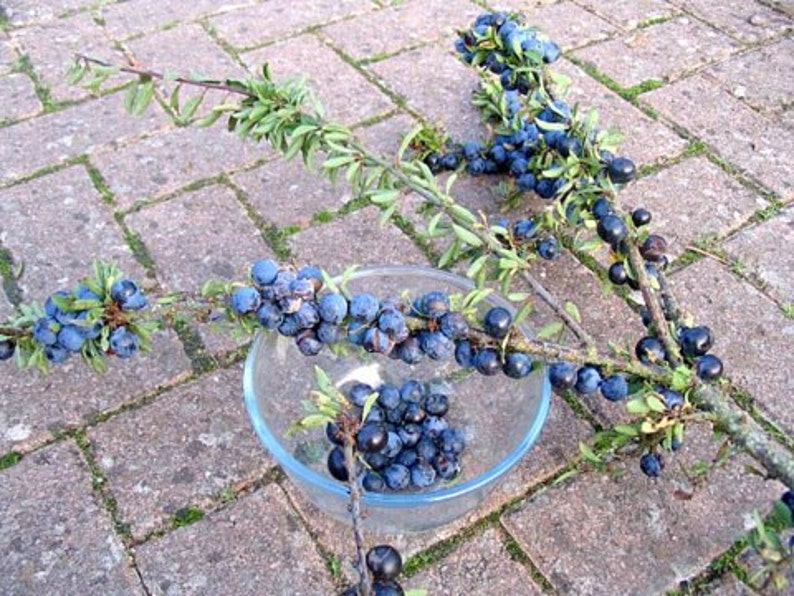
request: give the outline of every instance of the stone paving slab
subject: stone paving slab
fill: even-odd
[[[768,285],[767,291],[782,302],[794,303],[794,253],[786,247],[794,246],[794,207],[789,207],[768,221],[743,230],[724,243],[724,247],[729,254],[748,267],[749,271],[757,275]]]
[[[191,525],[152,540],[136,548],[136,560],[141,570],[142,579],[151,595],[210,594],[234,593],[241,596],[268,594],[317,595],[333,594],[337,591],[310,535],[303,527],[278,486],[271,484],[253,493]]]
[[[628,88],[648,80],[672,80],[697,67],[726,57],[739,48],[738,44],[725,35],[692,18],[680,17],[675,19],[637,31],[623,37],[594,45],[574,53],[578,58],[592,64],[622,86]]]
[[[122,94],[116,93],[10,126],[3,129],[4,142],[0,146],[0,183],[6,183],[33,173],[38,170],[111,144],[116,144],[163,126],[168,120],[159,110],[148,110],[142,117],[132,118],[124,111]]]
[[[794,136],[779,134],[775,123],[734,98],[705,75],[698,74],[642,96],[642,100],[707,142],[722,156],[783,197],[790,196],[794,187],[794,171],[790,166],[794,157]]]
[[[3,33],[0,33],[0,74],[5,74],[11,71],[19,57],[13,46],[10,42],[7,34]]]
[[[18,73],[11,73],[0,78],[0,105],[2,105],[2,112],[0,112],[0,122],[17,120],[36,115],[42,111],[42,105],[36,93],[33,82],[26,74]]]
[[[780,34],[794,26],[794,20],[754,0],[723,0],[719,2],[714,2],[710,0],[669,0],[744,42],[757,42]]]
[[[366,13],[376,8],[375,4],[366,0],[320,0],[301,4],[298,9],[291,0],[273,0],[263,4],[255,4],[247,8],[231,11],[227,14],[211,18],[209,23],[222,39],[238,49],[257,47],[312,27],[345,17]],[[260,23],[268,23],[264,31]]]
[[[716,339],[713,352],[723,360],[727,376],[751,394],[762,407],[785,432],[794,434],[794,416],[789,397],[794,395],[794,380],[789,372],[794,364],[794,352],[791,348],[794,337],[794,321],[786,318],[774,303],[747,284],[739,281],[712,259],[704,259],[671,276],[671,284],[680,302],[692,313],[699,324],[706,324],[713,330]]]
[[[703,74],[716,78],[728,92],[738,99],[743,100],[756,109],[769,112],[780,111],[786,104],[791,104],[794,85],[791,80],[791,73],[794,68],[794,39],[783,39],[778,42],[741,55],[708,68]]]
[[[334,44],[355,60],[376,59],[426,42],[435,40],[444,35],[448,36],[455,33],[456,28],[466,28],[483,9],[468,0],[409,0],[394,4],[373,14],[365,14],[356,18],[324,27],[321,31]],[[387,36],[380,33],[389,30]]]
[[[607,20],[626,30],[635,29],[639,25],[647,22],[671,18],[679,13],[678,9],[665,0],[575,0],[580,4]]]
[[[730,573],[727,573],[715,581],[709,584],[703,588],[701,593],[705,596],[753,596],[754,592]]]
[[[53,368],[46,376],[30,370],[19,371],[5,363],[0,381],[0,454],[12,450],[27,452],[52,439],[56,432],[69,428],[80,427],[92,421],[98,414],[116,409],[160,388],[171,385],[185,378],[190,372],[190,364],[179,341],[173,333],[159,332],[153,337],[152,353],[138,355],[128,360],[109,358],[109,371],[102,376],[94,372],[88,365],[75,356],[66,363]]]
[[[52,93],[55,101],[62,101],[83,99],[90,96],[90,92],[82,87],[69,85],[66,75],[74,60],[74,56],[79,53],[115,64],[122,64],[126,62],[122,53],[115,48],[103,29],[93,19],[91,13],[79,13],[70,18],[51,20],[36,26],[12,31],[12,38],[18,45],[21,52],[29,57],[35,71],[43,83]],[[103,87],[108,88],[123,84],[129,79],[121,75],[113,75]]]
[[[226,132],[220,125],[209,128],[193,127],[177,128],[153,135],[127,145],[98,152],[90,159],[109,183],[109,190],[113,193],[117,207],[124,209],[132,208],[137,202],[160,198],[198,180],[211,178],[230,170],[235,170],[253,165],[271,151],[265,146],[242,140],[235,134]]]
[[[615,93],[589,76],[582,70],[566,60],[561,60],[554,65],[555,70],[570,77],[571,81],[568,98],[569,103],[579,103],[580,109],[587,110],[593,108],[598,110],[600,127],[604,129],[617,128],[624,136],[619,152],[630,157],[639,166],[653,164],[678,155],[685,149],[687,142],[662,123],[652,119]],[[647,138],[652,138],[654,142],[648,143]]]
[[[257,168],[234,175],[231,180],[244,191],[251,203],[263,218],[280,227],[289,226],[308,227],[316,214],[320,212],[333,213],[353,198],[349,185],[342,179],[332,182],[319,171],[308,171],[300,158],[287,161],[281,158],[274,159]],[[321,167],[323,158],[318,156],[315,166]]]
[[[114,418],[87,433],[98,462],[106,476],[109,489],[117,501],[120,518],[130,524],[133,536],[140,537],[160,526],[180,509],[190,505],[205,507],[215,502],[224,490],[249,483],[263,475],[274,463],[259,444],[248,420],[242,397],[242,366],[235,366],[229,369],[212,373],[160,396],[152,403]]]
[[[2,5],[11,25],[17,26],[30,23],[52,20],[66,13],[79,9],[84,6],[94,4],[91,0],[38,0],[34,3],[24,0],[5,0]]]
[[[7,595],[42,594],[82,595],[86,594],[129,595],[145,594],[129,564],[120,540],[115,534],[108,515],[93,493],[91,477],[73,441],[64,441],[31,455],[12,468],[0,472],[0,517],[3,521],[3,530],[0,534],[0,592]]]
[[[612,479],[605,473],[585,474],[532,496],[521,506],[503,516],[503,523],[544,575],[560,593],[593,594],[656,594],[675,587],[678,582],[696,574],[744,532],[744,516],[757,507],[764,512],[779,491],[779,484],[767,483],[744,472],[743,457],[711,473],[708,483],[693,492],[679,465],[689,466],[698,458],[710,461],[718,447],[707,433],[694,429],[688,433],[682,451],[669,459],[661,480],[651,480],[643,475],[635,458],[617,465]],[[677,487],[691,495],[689,500],[677,498]]]
[[[592,433],[591,429],[577,417],[566,403],[555,395],[553,397],[548,419],[536,444],[520,462],[472,513],[446,526],[424,532],[396,534],[372,531],[372,541],[386,542],[395,546],[406,559],[458,533],[463,529],[475,523],[491,512],[526,493],[528,488],[555,473],[578,452],[578,442],[587,440]],[[352,530],[348,524],[332,518],[313,505],[292,482],[286,481],[284,485],[294,505],[319,541],[325,548],[342,558],[344,571],[351,580],[356,576],[352,565],[355,547],[352,540],[340,540],[340,536],[349,536]],[[424,587],[417,583],[409,582],[406,586]]]
[[[412,240],[393,224],[388,222],[382,226],[380,222],[381,211],[375,207],[366,207],[327,223],[304,230],[289,237],[288,242],[296,262],[313,264],[321,267],[334,274],[340,273],[352,265],[399,264],[416,264],[427,265],[428,261]]]
[[[668,255],[672,258],[680,256],[693,241],[712,236],[723,237],[746,222],[755,211],[768,207],[768,203],[756,193],[742,185],[703,156],[697,156],[633,182],[619,196],[619,202],[629,210],[642,206],[649,209],[653,215],[653,232],[662,234],[668,240]]]
[[[134,2],[121,2],[102,5],[99,10],[99,14],[112,38],[117,39],[124,39],[140,33],[163,29],[178,23],[195,20],[206,15],[222,13],[224,9],[214,0],[193,0],[189,2],[173,2],[165,3],[158,0],[139,0]],[[229,8],[238,8],[253,4],[254,0],[236,0]]]
[[[539,595],[543,593],[525,567],[511,558],[501,538],[499,531],[495,529],[488,529],[483,534],[464,544],[439,562],[402,582],[405,588],[412,587],[426,590],[434,596],[458,596],[462,594],[504,594]]]
[[[125,218],[126,223],[139,234],[156,263],[158,278],[168,291],[198,292],[209,278],[217,278],[229,280],[245,278],[252,263],[269,251],[256,228],[247,215],[230,188],[220,185],[212,185],[131,214]]]
[[[364,146],[377,154],[387,158],[395,158],[405,135],[415,128],[419,122],[406,113],[400,111],[389,117],[369,126],[355,130],[355,134]]]
[[[567,0],[552,4],[539,5],[535,2],[524,0],[511,0],[505,4],[505,8],[525,15],[527,24],[539,29],[566,50],[583,46],[593,42],[603,40],[618,33],[618,29],[607,21],[575,4]]]
[[[473,69],[465,65],[452,54],[452,41],[409,51],[383,61],[373,64],[368,67],[376,76],[380,77],[388,88],[406,99],[409,107],[418,111],[432,123],[439,124],[458,142],[476,138],[484,133],[479,113],[471,103],[471,94],[478,88],[479,76]],[[417,76],[416,64],[433,64],[433,85],[428,85],[422,77]]]
[[[241,56],[252,72],[259,73],[263,63],[269,62],[274,79],[304,78],[325,109],[327,118],[350,125],[385,113],[395,108],[394,104],[359,72],[347,63],[334,51],[312,34],[304,34]]]
[[[129,276],[144,282],[144,271],[135,259],[112,215],[111,210],[93,185],[85,168],[77,165],[41,177],[21,185],[0,189],[0,233],[5,247],[10,250],[15,262],[24,264],[24,273],[19,282],[27,300],[43,301],[53,292],[59,289],[70,289],[76,283],[92,273],[92,263],[99,259],[114,262]]]

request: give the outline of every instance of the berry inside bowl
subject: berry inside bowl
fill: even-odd
[[[322,368],[345,396],[357,382],[376,388],[388,383],[400,388],[407,380],[418,381],[426,395],[440,392],[448,395],[447,422],[464,437],[465,448],[459,459],[460,471],[450,479],[437,478],[429,487],[402,490],[364,491],[362,505],[365,512],[364,524],[370,531],[397,532],[425,531],[451,522],[475,509],[490,491],[525,456],[538,437],[548,414],[551,393],[544,367],[539,366],[523,378],[514,379],[500,372],[490,377],[462,367],[452,358],[437,361],[425,356],[415,365],[345,343],[350,349],[334,352],[326,347],[316,356],[301,355],[294,338],[270,332],[257,335],[248,355],[243,378],[246,408],[262,443],[294,483],[320,509],[341,520],[349,521],[347,485],[331,477],[327,461],[333,446],[322,426],[303,432],[288,432],[289,427],[306,415],[303,403],[316,387],[315,366]],[[474,286],[465,278],[434,269],[411,266],[384,266],[359,269],[347,280],[345,288],[352,294],[367,292],[381,299],[396,298],[406,302],[435,291],[464,297]],[[515,312],[510,303],[492,294],[476,305],[480,318],[492,307],[499,306]],[[531,336],[530,329],[518,327],[525,335]],[[362,477],[368,468],[362,463]]]

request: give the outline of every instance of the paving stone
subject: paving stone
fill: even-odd
[[[5,554],[0,560],[0,591],[6,594],[37,594],[52,593],[71,595],[94,593],[131,595],[144,594],[134,571],[129,567],[123,547],[106,513],[93,494],[91,477],[72,441],[65,441],[25,458],[17,465],[0,473],[0,517],[3,521],[3,531],[0,535],[0,549]]]
[[[518,12],[524,15],[526,23],[538,28],[565,49],[577,48],[592,42],[605,39],[618,32],[617,28],[598,16],[567,0],[552,4],[543,4],[539,5],[535,2],[523,0],[511,0],[505,4],[506,9]]]
[[[133,118],[124,111],[122,94],[112,94],[105,97],[19,123],[3,129],[4,142],[0,146],[0,182],[8,182],[40,169],[97,149],[156,129],[165,123],[166,119],[160,110],[150,109],[141,117]]]
[[[731,256],[737,259],[768,284],[768,291],[780,301],[794,303],[794,254],[783,247],[794,246],[794,207],[789,207],[768,221],[743,230],[724,243],[724,247]]]
[[[571,103],[578,103],[583,110],[594,108],[598,110],[600,127],[607,129],[612,127],[616,128],[625,136],[620,146],[620,152],[630,157],[639,166],[656,163],[680,154],[686,147],[686,141],[660,122],[652,119],[615,93],[566,60],[562,60],[554,65],[557,71],[570,77],[571,83],[568,99]],[[652,143],[647,142],[648,138],[653,139]]]
[[[265,146],[245,141],[221,128],[186,127],[169,130],[120,147],[98,152],[91,160],[103,175],[120,208],[127,209],[139,201],[158,198],[173,192],[197,180],[211,178],[225,171],[234,170],[254,164],[269,151]]]
[[[385,533],[374,528],[368,530],[381,541],[391,544],[398,548],[404,558],[410,557],[458,533],[500,507],[524,494],[531,486],[556,472],[578,453],[578,442],[587,440],[592,432],[586,424],[579,420],[567,404],[554,394],[548,419],[537,442],[526,456],[485,499],[481,505],[469,515],[450,524],[430,531],[403,534]],[[352,579],[356,575],[351,563],[355,554],[353,541],[340,541],[339,536],[350,532],[349,525],[333,518],[321,511],[309,501],[295,484],[287,480],[284,485],[293,503],[323,547],[335,553],[342,559],[345,573]],[[408,582],[405,587],[426,587],[417,582]]]
[[[784,105],[790,104],[792,95],[792,86],[789,75],[794,67],[794,40],[790,39],[783,40],[710,67],[704,74],[714,77],[719,80],[723,87],[735,97],[744,101],[757,109],[771,112],[782,109]]]
[[[242,56],[252,72],[258,72],[264,62],[269,62],[274,77],[278,80],[292,78],[305,78],[308,84],[325,108],[329,119],[351,124],[383,114],[395,107],[392,102],[360,73],[354,68],[345,62],[332,50],[311,34],[305,34]]]
[[[794,157],[794,136],[778,134],[775,123],[734,98],[705,76],[698,74],[642,96],[642,100],[707,142],[726,159],[784,197],[790,195],[794,186],[794,171],[790,166]]]
[[[628,88],[648,80],[673,80],[684,72],[725,57],[738,48],[738,44],[726,36],[691,18],[681,17],[666,22],[636,31],[620,38],[600,43],[576,52],[577,57],[596,66],[598,70],[607,75],[622,86]]]
[[[161,395],[152,403],[114,418],[89,431],[88,435],[124,522],[130,523],[134,536],[142,536],[161,525],[167,518],[188,505],[209,506],[224,489],[248,483],[261,476],[272,466],[272,460],[259,443],[250,425],[242,399],[242,366],[238,365],[226,370],[217,371]]]
[[[12,70],[18,58],[18,56],[12,44],[8,40],[8,35],[0,33],[0,74],[6,74]]]
[[[741,582],[731,573],[726,573],[715,581],[705,586],[698,588],[704,596],[752,596],[753,592]]]
[[[511,557],[500,537],[499,531],[495,529],[488,529],[481,535],[462,545],[451,554],[403,582],[404,587],[415,587],[427,590],[429,594],[452,596],[463,594],[512,594],[539,595],[544,592],[534,581],[527,569]]]
[[[401,111],[386,119],[364,128],[360,128],[355,131],[356,136],[366,148],[384,157],[393,158],[397,155],[399,148],[404,137],[418,125],[417,121]]]
[[[235,10],[209,20],[210,24],[224,40],[237,48],[252,48],[285,37],[289,34],[297,32],[348,16],[355,15],[371,11],[376,6],[366,0],[319,0],[297,6],[291,0],[271,0],[269,2]]]
[[[13,26],[17,26],[35,22],[47,21],[69,12],[76,10],[83,6],[94,4],[91,0],[38,0],[34,3],[24,0],[4,0],[3,5],[3,12]]]
[[[475,71],[462,63],[450,53],[451,44],[439,44],[413,50],[374,64],[368,67],[392,90],[406,99],[409,107],[417,110],[432,123],[441,124],[452,137],[458,140],[465,140],[485,136],[485,128],[481,125],[479,112],[471,103],[471,94],[479,86],[479,77]],[[416,64],[423,64],[423,71],[433,72],[433,84],[429,86],[423,77],[417,77]]]
[[[334,274],[340,273],[352,265],[381,264],[428,264],[426,257],[416,247],[411,239],[390,222],[381,227],[380,220],[381,211],[375,207],[366,207],[327,223],[304,230],[289,237],[289,245],[297,262],[315,264]]]
[[[141,281],[145,272],[136,261],[120,229],[115,223],[110,209],[93,186],[85,167],[77,165],[37,178],[25,183],[0,190],[0,233],[5,247],[11,251],[15,262],[24,264],[24,276],[18,281],[25,294],[25,300],[36,300],[42,302],[54,291],[70,287],[91,273],[91,264],[98,259],[115,263],[128,275]]]
[[[279,488],[272,484],[216,512],[200,521],[150,541],[136,548],[136,559],[149,592],[156,595],[169,595],[207,593],[232,593],[242,595],[277,594],[307,595],[336,593],[335,587],[329,577],[323,560],[317,551],[311,537],[303,528]]]
[[[41,111],[42,106],[36,94],[32,80],[26,74],[14,73],[0,77],[0,103],[3,107],[0,116],[0,122],[15,120],[35,115]]]
[[[318,212],[334,212],[353,198],[350,187],[343,179],[333,182],[315,170],[309,170],[299,157],[288,161],[278,158],[272,160],[257,168],[237,174],[231,180],[245,191],[250,201],[262,217],[280,227],[291,226],[307,227]],[[322,164],[322,159],[318,158],[317,165]]]
[[[373,14],[367,14],[354,19],[343,21],[323,28],[322,33],[347,54],[356,60],[381,57],[436,39],[443,35],[449,36],[454,33],[456,28],[464,28],[470,24],[483,9],[465,0],[409,0],[404,2],[396,3]],[[422,68],[426,72],[432,74],[433,70]],[[378,34],[387,30],[389,34]]]
[[[502,516],[503,523],[544,575],[560,593],[603,594],[642,594],[661,593],[704,569],[712,559],[727,548],[743,533],[745,516],[755,508],[766,509],[779,490],[780,484],[767,483],[745,472],[743,466],[747,458],[741,457],[712,472],[708,483],[693,491],[684,472],[698,459],[711,460],[719,445],[704,429],[691,429],[681,451],[670,459],[661,480],[650,480],[643,475],[635,459],[618,464],[612,476],[597,473],[585,474],[530,497],[521,507]],[[684,492],[692,497],[682,499]]]
[[[251,4],[253,0],[239,0],[226,7],[219,7],[217,2],[213,0],[194,0],[190,2],[174,2],[166,3],[156,0],[139,0],[135,2],[123,2],[103,5],[99,7],[99,13],[110,35],[115,39],[124,39],[143,32],[161,29],[174,24],[198,19],[203,16],[222,13],[228,10],[238,9]]]
[[[768,206],[767,202],[754,192],[743,186],[702,155],[684,161],[629,184],[619,196],[620,203],[630,210],[642,206],[649,209],[653,215],[652,229],[667,239],[669,257],[679,257],[693,241],[709,236],[724,236],[745,223],[754,212]]]
[[[42,24],[13,31],[12,38],[18,44],[20,52],[28,56],[35,71],[44,85],[52,92],[53,98],[57,101],[77,100],[89,97],[91,92],[81,87],[70,85],[67,80],[67,73],[74,60],[75,55],[79,53],[115,64],[125,64],[126,60],[121,52],[114,48],[112,42],[106,35],[103,29],[94,21],[89,13],[80,13],[72,17],[48,21]],[[125,83],[130,78],[123,75],[114,75],[102,87],[109,88]]]
[[[667,19],[679,13],[678,9],[664,0],[575,0],[580,4],[607,20],[626,30],[634,29],[641,24],[659,19]]]
[[[161,387],[168,386],[186,377],[190,372],[190,364],[179,341],[172,332],[159,332],[154,335],[151,354],[138,354],[127,360],[109,357],[109,371],[103,375],[97,374],[79,358],[74,357],[64,364],[56,366],[46,375],[30,370],[17,370],[12,363],[4,363],[0,377],[0,454],[12,449],[25,453],[52,439],[55,432],[84,425],[101,413],[116,409]]]
[[[727,0],[717,3],[707,0],[669,0],[739,39],[745,42],[757,42],[778,35],[791,28],[794,24],[793,20],[754,0]]]
[[[671,283],[680,302],[695,316],[695,320],[709,326],[714,332],[716,339],[714,351],[724,362],[726,375],[738,385],[751,393],[761,407],[788,433],[794,432],[794,413],[791,408],[789,396],[794,395],[794,381],[789,373],[794,363],[794,353],[791,349],[794,333],[794,321],[785,318],[776,305],[747,284],[739,281],[711,259],[704,259],[671,276]]]
[[[252,262],[270,253],[258,232],[229,188],[218,185],[213,185],[131,214],[125,219],[129,226],[140,235],[156,264],[158,277],[168,291],[198,291],[209,278],[244,280]]]

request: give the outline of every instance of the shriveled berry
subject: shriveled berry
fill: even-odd
[[[660,262],[664,260],[667,247],[667,242],[665,238],[659,235],[653,234],[645,239],[639,250],[642,257],[646,260],[652,262]]]

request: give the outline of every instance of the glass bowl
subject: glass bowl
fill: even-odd
[[[426,384],[442,383],[452,390],[447,418],[452,426],[463,431],[467,447],[461,457],[461,472],[453,481],[442,482],[422,492],[364,493],[365,527],[372,531],[400,533],[427,530],[449,523],[475,509],[490,491],[526,454],[537,439],[548,414],[551,392],[545,371],[542,366],[520,381],[501,374],[489,376],[464,371],[454,360],[434,361],[427,358],[415,365],[360,350],[341,357],[325,348],[318,356],[306,357],[299,352],[293,339],[273,333],[258,333],[247,357],[244,374],[244,393],[247,410],[260,440],[289,477],[318,508],[339,519],[349,522],[347,486],[329,476],[326,467],[327,454],[332,449],[323,428],[288,434],[288,426],[305,416],[303,402],[316,387],[314,367],[320,366],[343,392],[352,382],[364,382],[374,387],[386,382],[398,385],[409,379],[416,379]],[[359,269],[346,284],[351,293],[367,291],[381,299],[394,296],[413,298],[434,290],[464,295],[475,286],[468,279],[435,269],[415,266],[381,266]],[[509,302],[492,294],[477,306],[483,311],[493,306],[503,306],[514,312]],[[531,337],[531,331],[522,325],[521,331]]]

